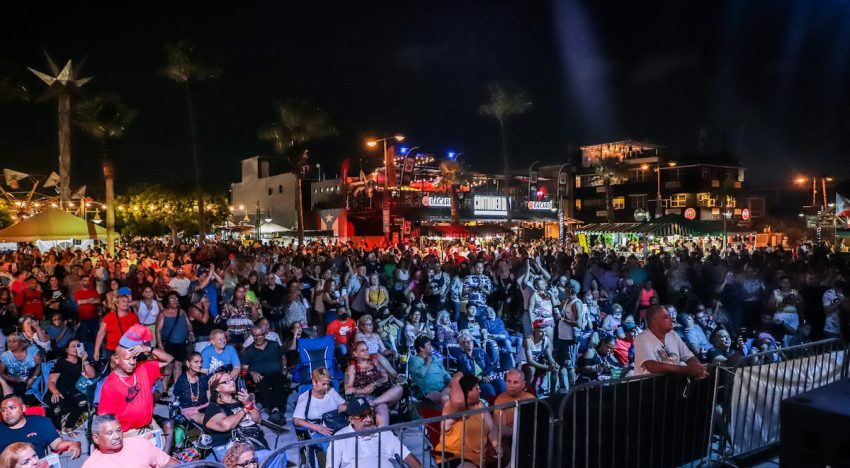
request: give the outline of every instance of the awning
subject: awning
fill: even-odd
[[[580,233],[630,233],[638,235],[651,235],[665,237],[677,235],[682,236],[695,236],[720,235],[712,227],[699,221],[694,221],[682,222],[678,221],[672,222],[660,222],[657,221],[648,223],[593,223],[582,226],[576,230]]]
[[[509,229],[497,224],[479,224],[481,225],[469,226],[466,227],[475,235],[484,237],[501,236],[512,233],[513,232]]]
[[[432,237],[457,238],[463,238],[472,236],[474,234],[463,226],[457,225],[423,225],[420,229],[421,236]]]

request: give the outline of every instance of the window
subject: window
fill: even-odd
[[[710,193],[697,193],[697,202],[698,206],[703,207],[714,207],[716,203],[715,202],[715,198],[712,197]]]
[[[582,200],[577,198],[575,201],[575,206],[576,210],[581,210],[582,208]]]
[[[614,197],[612,200],[613,209],[616,210],[623,210],[625,207],[625,197],[621,196],[619,197]]]
[[[708,180],[712,178],[712,172],[710,169],[706,168],[702,168],[701,171],[701,178],[704,180]]]
[[[273,190],[270,186],[268,189],[268,194],[270,197],[273,193]]]
[[[668,169],[668,179],[671,181],[679,181],[680,179],[680,169],[676,168],[672,169]]]
[[[282,194],[283,190],[283,185],[279,185],[278,189],[278,193],[281,194]]]
[[[647,175],[648,170],[645,170],[641,168],[637,168],[635,169],[629,169],[629,178],[631,182],[639,183],[647,181],[648,173]]]
[[[683,208],[686,206],[687,198],[687,194],[674,194],[670,200],[670,208]]]
[[[641,194],[639,195],[630,195],[630,202],[632,207],[636,209],[646,209],[647,205],[647,194]]]
[[[582,180],[581,176],[576,176],[575,179],[575,188],[581,188],[582,186]]]

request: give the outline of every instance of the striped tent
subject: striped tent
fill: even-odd
[[[679,220],[670,219],[669,215],[648,223],[629,222],[631,223],[592,223],[579,227],[576,232],[588,234],[612,234],[617,233],[621,234],[652,235],[662,237],[672,236],[676,235],[683,236],[694,236],[717,235],[721,234],[707,224],[699,221]]]

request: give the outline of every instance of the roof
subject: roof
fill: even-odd
[[[684,236],[693,235],[715,235],[720,234],[714,227],[700,221],[692,220],[687,220],[675,215],[668,215],[647,223],[638,222],[622,223],[591,223],[577,228],[576,232],[593,233],[629,233],[662,236],[667,236],[680,235]]]
[[[460,225],[434,225],[430,226],[424,225],[420,229],[421,235],[428,237],[462,238],[473,236],[473,232]]]
[[[50,241],[76,239],[83,240],[106,239],[106,229],[90,221],[85,220],[58,208],[48,207],[32,217],[19,222],[0,231],[0,241],[11,242],[23,242]]]

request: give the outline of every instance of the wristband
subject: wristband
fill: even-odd
[[[244,407],[246,411],[250,411],[254,409],[255,407],[252,401],[249,405],[247,405]]]

